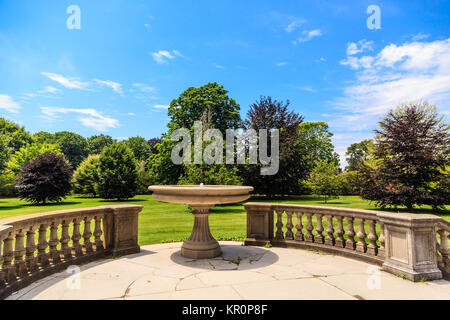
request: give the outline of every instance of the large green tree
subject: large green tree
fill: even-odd
[[[285,102],[276,100],[269,97],[260,97],[260,99],[251,105],[244,123],[246,129],[254,129],[257,133],[259,129],[279,129],[279,171],[274,175],[261,175],[261,164],[251,164],[239,165],[239,171],[244,181],[244,185],[252,185],[255,189],[255,193],[271,196],[278,195],[297,194],[301,188],[301,181],[306,177],[307,169],[302,150],[299,146],[299,124],[303,121],[303,117],[293,111],[288,110],[289,106],[289,101]],[[268,138],[268,149],[269,151],[272,141]]]
[[[374,144],[373,153],[361,168],[361,191],[363,198],[375,201],[378,206],[385,207],[403,205],[410,209],[415,205],[430,205],[434,208],[438,208],[450,203],[449,175],[450,157],[450,142],[449,125],[444,122],[444,118],[438,114],[436,108],[425,103],[402,105],[391,111],[379,122],[380,129],[376,130],[376,135]]]
[[[9,156],[9,151],[7,141],[5,137],[4,136],[0,136],[0,175],[2,175],[7,166],[7,164]]]
[[[36,143],[22,147],[16,152],[12,155],[8,163],[8,169],[14,176],[18,176],[20,172],[21,167],[26,163],[32,160],[38,156],[43,154],[50,153],[62,154],[62,153],[58,145],[54,144],[42,143]]]
[[[191,129],[196,121],[200,120],[205,111],[209,112],[212,118],[212,127],[220,130],[224,134],[227,129],[233,129],[238,127],[240,122],[240,117],[239,112],[240,108],[236,101],[228,96],[228,91],[222,86],[214,82],[215,83],[209,83],[198,88],[191,87],[181,93],[179,97],[171,101],[168,111],[170,121],[168,125],[171,130],[179,128]]]
[[[127,147],[125,143],[121,142],[105,148],[102,152],[99,159],[99,171],[98,169],[99,181],[97,187],[97,192],[101,198],[122,200],[130,198],[137,194],[138,182],[138,173],[135,158],[131,150]]]
[[[41,131],[34,135],[35,140],[42,143],[57,144],[67,160],[72,164],[73,168],[77,168],[80,163],[89,155],[89,146],[87,140],[82,136],[72,132],[66,131],[57,132],[53,134],[46,132]]]
[[[145,138],[137,136],[138,137],[132,137],[124,141],[125,143],[130,149],[133,153],[137,161],[144,161],[148,159],[152,152],[147,140]]]
[[[108,135],[101,134],[99,135],[95,135],[88,138],[87,139],[89,154],[100,154],[105,147],[113,144],[117,141]]]
[[[3,136],[6,142],[11,154],[20,149],[20,148],[32,143],[33,139],[31,135],[22,127],[4,118],[0,118],[0,136]]]
[[[347,164],[346,170],[349,171],[359,170],[368,154],[370,146],[374,143],[369,139],[363,141],[351,144],[347,149],[346,156],[347,156],[346,160],[348,165]]]
[[[170,185],[177,184],[179,179],[184,173],[184,166],[181,164],[178,165],[173,163],[171,156],[172,150],[175,147],[176,143],[175,141],[171,141],[166,135],[163,135],[162,142],[155,145],[157,152],[151,155],[148,160],[148,166],[149,170],[153,183],[158,184],[166,185]]]
[[[344,181],[342,175],[340,174],[338,166],[334,162],[323,159],[316,161],[315,166],[312,170],[309,179],[305,182],[311,190],[314,195],[324,196],[324,202],[326,203],[328,198],[332,197],[336,197],[340,195],[343,188]]]

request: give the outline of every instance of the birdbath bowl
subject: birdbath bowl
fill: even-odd
[[[209,222],[210,209],[217,204],[223,204],[239,202],[246,200],[250,197],[250,193],[255,188],[248,186],[210,185],[169,185],[167,186],[150,186],[149,190],[153,191],[153,198],[162,202],[186,204],[193,209],[194,219],[194,224],[192,232],[190,236],[183,244],[181,250],[182,256],[193,259],[214,258],[221,254],[220,244],[215,240],[210,231]]]

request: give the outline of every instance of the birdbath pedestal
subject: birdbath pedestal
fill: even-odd
[[[195,259],[212,258],[219,256],[221,253],[220,245],[214,238],[210,232],[209,221],[210,210],[217,204],[222,204],[240,202],[248,199],[253,188],[248,186],[230,186],[208,185],[195,186],[193,185],[179,186],[150,186],[149,190],[153,191],[153,198],[160,201],[172,203],[182,203],[187,204],[193,209],[194,221],[194,225],[190,237],[182,244],[181,253],[183,257]]]

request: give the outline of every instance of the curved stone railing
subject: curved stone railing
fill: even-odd
[[[25,287],[37,280],[56,272],[60,272],[69,266],[89,262],[109,255],[116,256],[140,252],[137,240],[138,214],[144,206],[132,205],[114,205],[89,208],[59,211],[9,218],[0,220],[0,300],[21,288]]]
[[[383,266],[384,270],[407,278],[413,281],[418,281],[422,279],[431,280],[442,278],[442,274],[447,275],[449,263],[448,250],[449,222],[435,215],[384,212],[344,208],[272,203],[254,203],[245,203],[247,214],[247,235],[245,245],[265,245],[269,243],[274,246],[313,249],[358,259]],[[437,243],[437,234],[441,240]]]

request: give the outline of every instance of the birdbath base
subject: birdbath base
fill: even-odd
[[[220,245],[213,237],[210,231],[209,224],[210,209],[214,207],[213,205],[196,204],[198,205],[189,205],[194,211],[193,213],[195,218],[192,232],[190,236],[183,244],[181,250],[181,255],[187,258],[198,259],[213,258],[219,256],[221,253]]]

